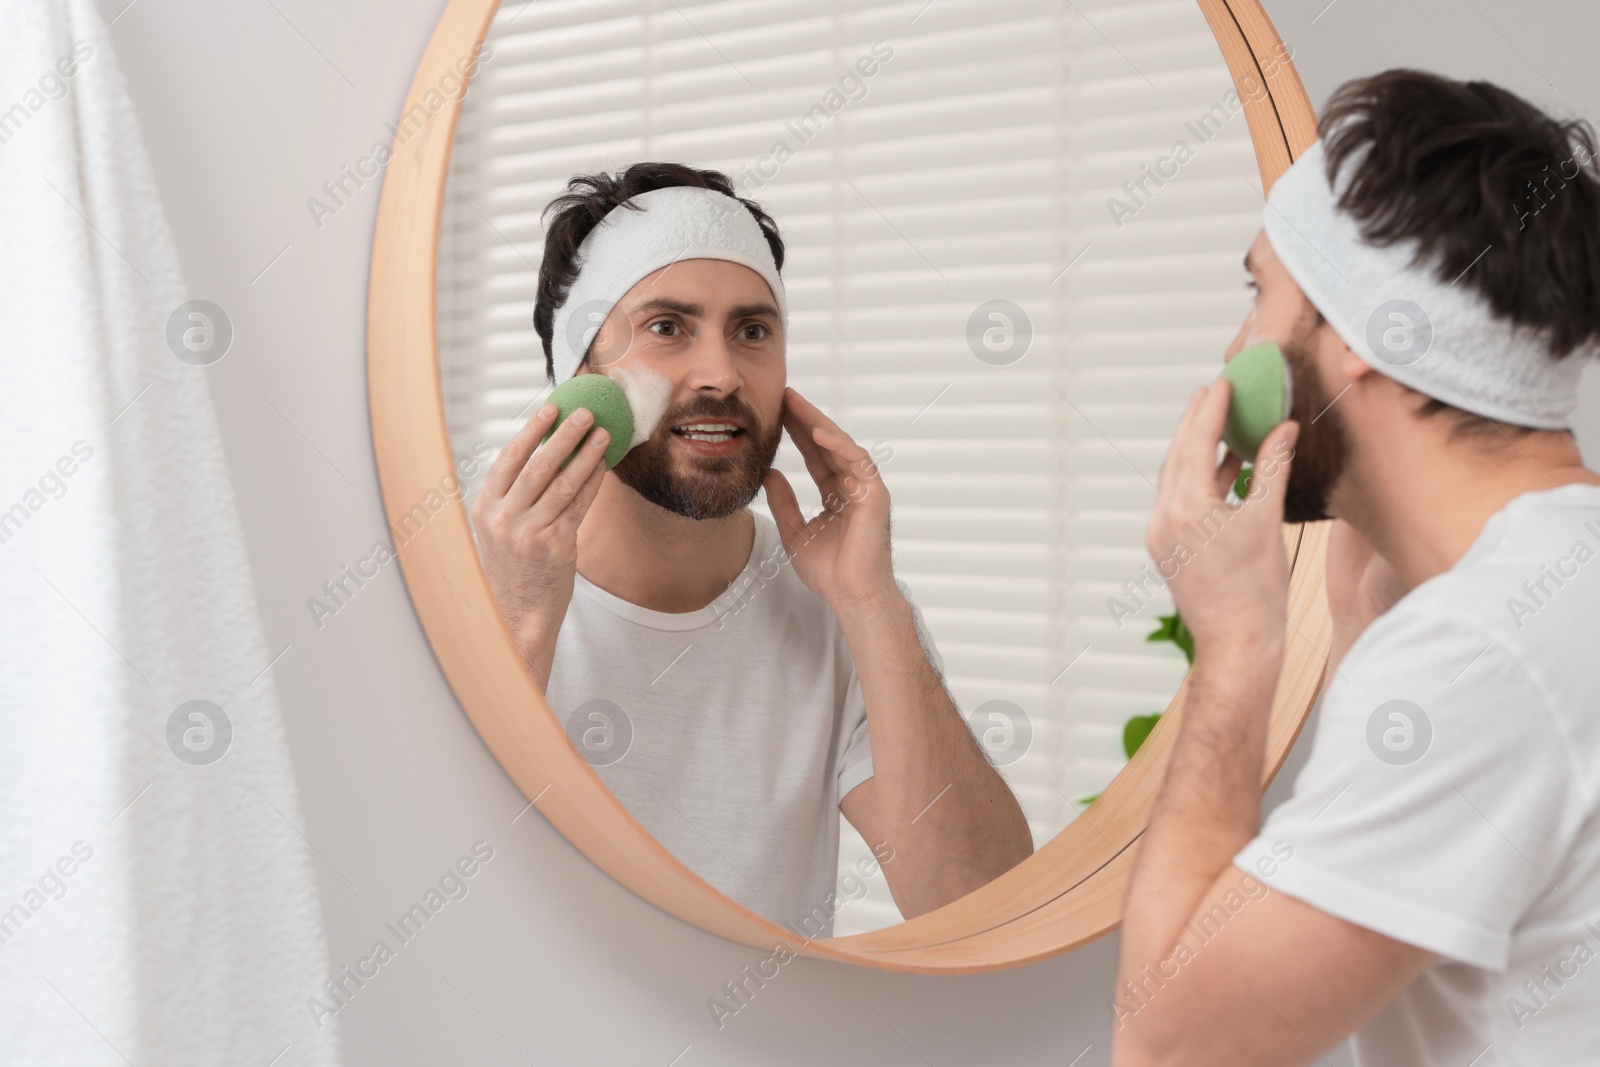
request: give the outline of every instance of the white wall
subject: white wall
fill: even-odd
[[[496,848],[465,899],[450,905],[338,1015],[349,1064],[817,1064],[1107,1064],[1114,939],[1024,970],[965,978],[910,978],[797,959],[719,1033],[705,1005],[727,979],[763,955],[684,926],[610,882],[534,813],[510,822],[525,805],[461,714],[436,666],[393,566],[317,629],[305,601],[385,534],[368,433],[363,340],[368,255],[378,194],[375,182],[318,229],[305,202],[385,133],[440,8],[440,0],[349,0],[338,7],[307,0],[101,0],[130,84],[193,293],[225,307],[237,332],[232,352],[208,371],[222,419],[272,648],[291,646],[275,669],[301,781],[307,835],[317,848],[333,966],[353,961],[477,839]],[[1529,58],[1527,62],[1461,0],[1410,3],[1402,14],[1375,0],[1339,0],[1312,25],[1322,2],[1269,2],[1318,103],[1343,77],[1400,63],[1482,74],[1600,116],[1600,80],[1584,51],[1600,34],[1600,17],[1580,2],[1550,3],[1534,16],[1501,0],[1473,0]],[[1585,432],[1591,456],[1600,448],[1600,403],[1589,403]],[[1548,89],[1531,70],[1534,62],[1563,89]],[[296,1046],[320,1039],[308,1018]]]

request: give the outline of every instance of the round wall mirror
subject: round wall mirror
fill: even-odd
[[[1182,706],[1190,646],[1143,539],[1160,463],[1187,397],[1212,377],[1251,303],[1241,257],[1259,227],[1266,187],[1315,136],[1315,121],[1290,57],[1256,0],[791,5],[622,3],[593,7],[450,0],[396,125],[375,238],[369,310],[369,370],[375,443],[387,510],[411,596],[452,687],[487,746],[536,809],[608,873],[673,915],[749,945],[897,970],[952,973],[1014,966],[1070,950],[1116,927],[1134,844],[1152,805]],[[633,603],[580,572],[548,680],[513,640],[469,515],[491,467],[554,389],[534,314],[550,204],[576,175],[615,174],[642,160],[718,171],[771,218],[783,242],[789,329],[776,350],[785,384],[867,450],[892,501],[893,574],[914,610],[916,646],[1024,825],[1031,855],[955,898],[903,910],[892,885],[893,850],[862,836],[848,798],[873,778],[870,698],[834,615],[783,559],[764,491],[718,522],[749,531],[725,569],[739,577],[707,606],[667,613]],[[1273,711],[1268,776],[1281,764],[1317,693],[1327,644],[1320,528],[1285,526],[1292,561],[1290,648]],[[774,455],[807,519],[824,503],[790,431]],[[636,491],[623,466],[604,475],[615,494]],[[668,418],[657,431],[664,457],[681,445]]]

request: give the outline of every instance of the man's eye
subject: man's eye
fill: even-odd
[[[746,340],[755,341],[764,339],[768,334],[768,328],[763,324],[749,324],[744,329]],[[757,335],[751,336],[748,332],[752,330],[758,331]]]
[[[1251,279],[1246,281],[1245,286],[1254,293],[1259,294],[1260,289],[1259,285],[1255,280]]]
[[[657,327],[666,327],[670,330],[677,330],[677,324],[670,320],[660,320],[651,324],[649,329],[655,331]],[[672,332],[659,335],[663,336],[673,336]]]

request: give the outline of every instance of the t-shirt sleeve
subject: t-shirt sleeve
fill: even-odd
[[[1512,930],[1536,897],[1548,890],[1581,823],[1583,805],[1565,737],[1528,668],[1481,623],[1396,609],[1373,624],[1352,649],[1325,693],[1313,745],[1290,798],[1270,814],[1258,835],[1233,858],[1236,866],[1320,910],[1451,959],[1499,972],[1506,968]]]
[[[842,720],[848,735],[839,766],[839,795],[842,799],[854,788],[873,776],[871,745],[864,701],[859,680],[852,661]],[[895,583],[911,605],[917,637],[927,658],[942,682],[944,675],[942,658],[928,631],[920,609],[911,598],[909,587],[899,579]]]
[[[873,776],[874,772],[871,755],[871,746],[868,723],[863,710],[857,713],[840,762],[838,795],[841,799],[852,790]],[[862,709],[859,682],[852,671],[846,705],[846,721],[851,721],[852,709]]]

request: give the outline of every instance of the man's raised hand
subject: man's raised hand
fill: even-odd
[[[556,405],[547,403],[531,417],[491,466],[472,508],[472,521],[478,535],[480,558],[514,639],[525,658],[534,654],[530,645],[558,629],[572,597],[575,582],[577,529],[599,490],[606,468],[602,459],[609,438],[604,428],[594,428],[580,449],[578,443],[593,424],[593,415],[585,409],[576,410],[545,443],[538,443],[556,419]],[[559,465],[568,454],[573,457],[564,469]]]
[[[1230,506],[1225,494],[1239,471],[1240,461],[1230,455],[1219,464],[1218,451],[1230,395],[1230,383],[1220,380],[1197,391],[1182,417],[1160,472],[1157,501],[1147,526],[1147,548],[1168,582],[1180,615],[1195,638],[1197,657],[1208,646],[1230,641],[1247,646],[1282,635],[1286,616],[1289,565],[1282,532],[1284,498],[1299,426],[1288,420],[1269,433],[1258,451],[1248,499]]]
[[[796,572],[805,583],[837,610],[870,604],[881,596],[899,596],[892,574],[889,529],[889,495],[871,455],[817,408],[790,387],[784,393],[782,423],[804,459],[809,474],[821,493],[824,510],[808,522],[801,515],[795,494],[787,478],[775,468],[769,471],[764,482],[768,503]]]

